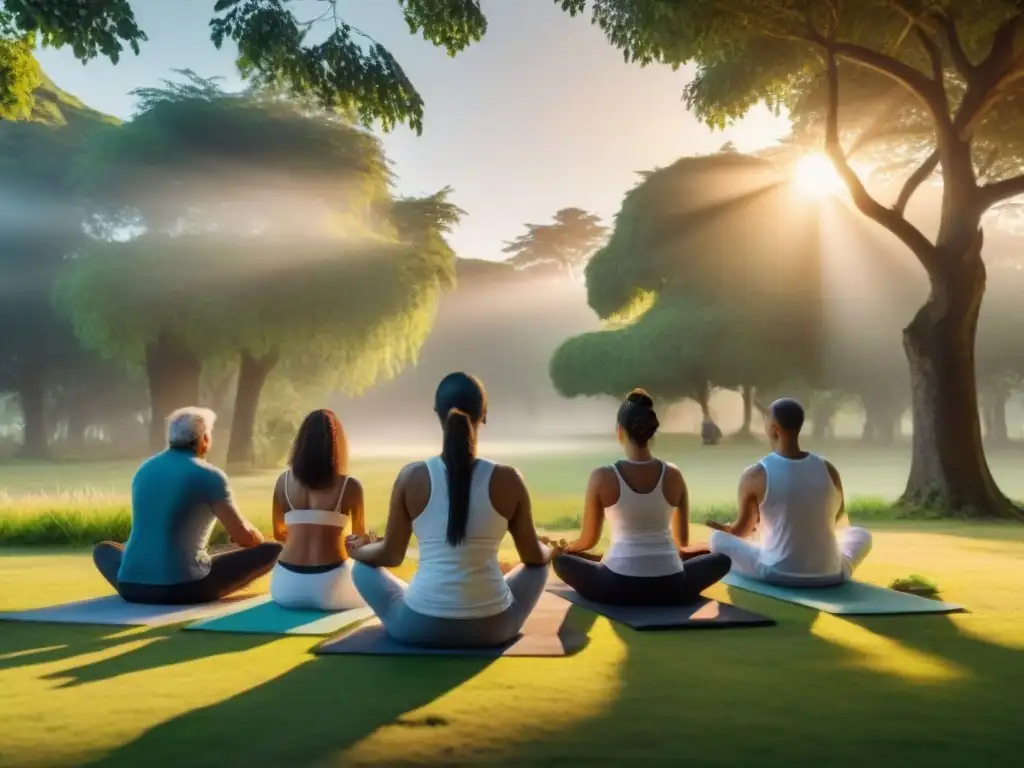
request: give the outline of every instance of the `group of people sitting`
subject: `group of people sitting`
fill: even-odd
[[[168,419],[168,449],[144,462],[132,481],[132,529],[126,545],[106,541],[95,548],[94,560],[101,574],[127,602],[180,605],[217,601],[270,572],[270,597],[283,608],[337,611],[369,605],[393,639],[414,645],[460,647],[503,645],[516,637],[547,586],[550,570],[589,601],[618,605],[670,605],[690,603],[731,570],[753,578],[790,585],[823,586],[847,580],[871,548],[870,534],[859,528],[836,529],[845,516],[841,476],[829,462],[799,448],[804,409],[793,400],[776,401],[765,418],[771,453],[741,475],[738,520],[729,526],[715,524],[707,546],[690,545],[688,485],[678,467],[654,456],[650,446],[660,426],[651,397],[640,389],[630,394],[618,410],[616,431],[625,458],[594,470],[587,485],[580,535],[571,543],[537,535],[528,488],[517,469],[478,457],[476,436],[487,419],[487,397],[481,381],[462,372],[445,376],[437,389],[434,407],[444,431],[441,454],[403,467],[394,484],[383,538],[366,529],[362,485],[348,474],[347,445],[339,419],[329,410],[314,411],[301,423],[287,469],[277,480],[272,497],[274,542],[269,542],[236,508],[226,475],[207,461],[215,415],[199,407],[182,409]],[[418,569],[408,585],[387,570],[404,562],[413,534],[418,542]],[[210,555],[208,542],[218,520],[238,548]],[[505,535],[510,533],[521,562],[505,574],[498,557]],[[607,518],[612,542],[603,556],[593,555]],[[748,540],[757,529],[760,543]]]

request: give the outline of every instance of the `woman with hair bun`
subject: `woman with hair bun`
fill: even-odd
[[[534,528],[529,494],[520,474],[514,467],[495,464],[477,456],[477,434],[487,415],[487,399],[482,383],[474,377],[460,372],[445,376],[436,391],[434,408],[443,428],[442,454],[404,467],[394,485],[384,539],[375,542],[359,536],[349,538],[349,553],[357,562],[353,570],[354,585],[380,619],[387,633],[396,640],[411,645],[448,648],[501,646],[516,638],[547,584],[549,559],[560,550],[543,547]],[[408,586],[385,569],[403,562],[413,532],[419,545],[419,567]],[[497,557],[504,535],[510,533],[523,563],[504,576]]]
[[[703,590],[722,579],[732,567],[728,556],[705,554],[683,560],[688,541],[688,489],[679,468],[653,456],[650,444],[660,427],[651,396],[640,388],[629,394],[618,410],[616,433],[626,459],[592,471],[587,488],[581,534],[553,562],[554,572],[584,598],[599,603],[618,605],[675,605],[693,603]],[[606,517],[611,529],[611,546],[601,559],[586,553],[598,544]]]

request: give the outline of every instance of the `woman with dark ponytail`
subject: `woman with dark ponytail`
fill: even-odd
[[[453,373],[442,379],[435,396],[435,410],[443,429],[442,455],[404,467],[393,488],[385,536],[378,542],[355,536],[348,541],[349,555],[357,561],[352,573],[356,588],[380,619],[390,636],[402,643],[433,647],[475,647],[502,646],[516,637],[543,592],[548,578],[548,562],[559,552],[540,543],[533,522],[529,495],[521,476],[513,467],[498,465],[477,456],[477,434],[487,415],[487,399],[482,383],[466,373]],[[404,559],[413,532],[419,544],[419,568],[408,586],[384,568],[398,566]],[[506,533],[511,534],[523,564],[503,576],[497,554]]]
[[[618,411],[616,432],[626,458],[612,465],[593,470],[588,484],[581,533],[553,562],[555,573],[585,599],[600,603],[619,605],[674,605],[694,602],[703,590],[722,579],[732,567],[729,557],[710,553],[688,558],[688,491],[680,469],[653,456],[650,446],[659,426],[652,398],[641,388],[629,394]],[[598,544],[606,517],[611,528],[611,545],[602,559],[585,553]]]

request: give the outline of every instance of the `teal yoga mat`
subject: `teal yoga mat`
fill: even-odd
[[[185,630],[253,634],[316,636],[327,636],[374,615],[369,607],[332,613],[304,610],[291,610],[285,609],[272,602],[269,595],[241,603],[236,610],[188,625]]]
[[[962,606],[929,599],[865,583],[853,581],[830,587],[810,587],[796,588],[768,584],[736,574],[730,573],[721,581],[726,585],[779,600],[796,604],[830,614],[848,616],[926,614],[943,614],[965,611]]]

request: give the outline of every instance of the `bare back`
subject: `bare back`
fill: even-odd
[[[289,564],[305,566],[328,565],[349,559],[344,539],[349,531],[361,535],[365,533],[363,488],[357,479],[344,475],[338,476],[328,489],[309,489],[298,482],[289,470],[279,477],[273,495],[273,513],[275,537],[286,543],[279,561]],[[345,518],[343,525],[295,524],[288,521],[288,513],[297,510],[313,510],[336,514]]]

